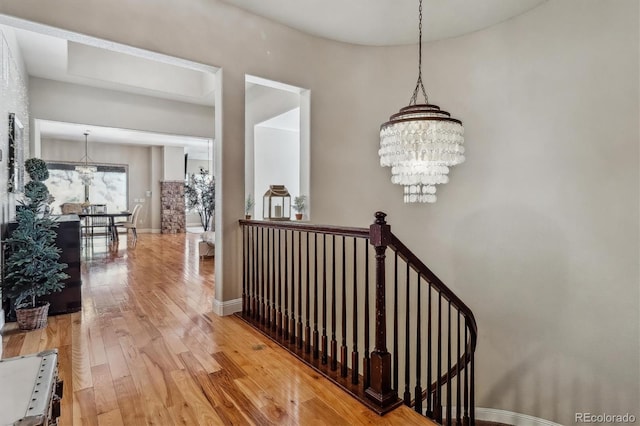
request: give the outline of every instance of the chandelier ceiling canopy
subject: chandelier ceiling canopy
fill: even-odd
[[[436,185],[448,183],[449,167],[464,162],[464,130],[461,121],[451,117],[449,113],[440,109],[437,105],[429,104],[428,97],[422,81],[422,0],[419,1],[419,54],[417,83],[408,106],[401,108],[398,113],[391,115],[390,120],[380,126],[380,146],[379,153],[381,167],[391,167],[392,183],[404,186],[404,203],[432,203],[436,201]],[[423,95],[425,103],[416,103],[420,91]]]

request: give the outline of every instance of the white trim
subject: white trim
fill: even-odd
[[[477,407],[475,411],[475,416],[477,420],[487,421],[507,424],[515,426],[563,426],[548,420],[537,418],[532,416],[503,410]]]
[[[242,311],[242,298],[221,302],[214,298],[213,305],[213,311],[216,315],[221,316],[225,316],[230,315],[234,313]]]
[[[5,323],[5,313],[3,309],[1,307],[0,309],[0,331],[1,333]],[[0,357],[1,355],[2,349],[2,345],[0,343]]]
[[[140,57],[150,60],[187,68],[203,72],[216,73],[220,68],[213,66],[142,49],[128,45],[78,33],[55,27],[26,20],[8,15],[0,14],[0,24],[2,24],[42,34],[92,46]]]

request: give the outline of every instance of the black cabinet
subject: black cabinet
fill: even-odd
[[[57,292],[40,298],[41,300],[50,302],[49,315],[63,314],[80,311],[82,306],[81,257],[80,220],[77,215],[62,215],[57,217],[60,226],[57,229],[56,246],[61,249],[60,256],[60,261],[68,265],[64,272],[70,276],[64,282],[65,286],[61,292]],[[15,320],[15,314],[10,306],[5,306],[5,311],[7,316],[7,320],[11,321]],[[7,237],[17,227],[17,223],[9,222],[6,229]]]

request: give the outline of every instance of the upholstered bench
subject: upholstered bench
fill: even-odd
[[[201,258],[206,257],[210,257],[215,256],[215,232],[210,231],[206,231],[201,234],[201,239],[198,245],[199,257]]]

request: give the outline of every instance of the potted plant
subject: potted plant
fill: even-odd
[[[249,194],[246,199],[245,204],[245,218],[246,220],[250,220],[252,216],[251,213],[255,204],[255,202],[251,194]]]
[[[301,195],[294,198],[293,208],[296,212],[295,217],[296,215],[296,220],[302,220],[304,212],[306,208],[306,197],[305,195]]]
[[[61,290],[64,286],[62,281],[69,276],[62,271],[68,266],[60,261],[60,250],[55,244],[57,223],[46,211],[49,194],[47,187],[43,182],[49,175],[46,163],[40,159],[32,158],[25,161],[25,169],[31,180],[25,187],[25,200],[20,202],[16,214],[17,227],[5,241],[7,255],[4,266],[5,278],[2,284],[2,295],[4,299],[11,299],[16,313],[17,321],[20,329],[29,330],[46,327],[49,303],[39,301],[38,298]]]
[[[214,179],[207,170],[201,168],[198,175],[192,174],[185,186],[186,205],[188,209],[195,209],[198,213],[205,232],[209,230],[211,222],[215,209],[215,183]]]

